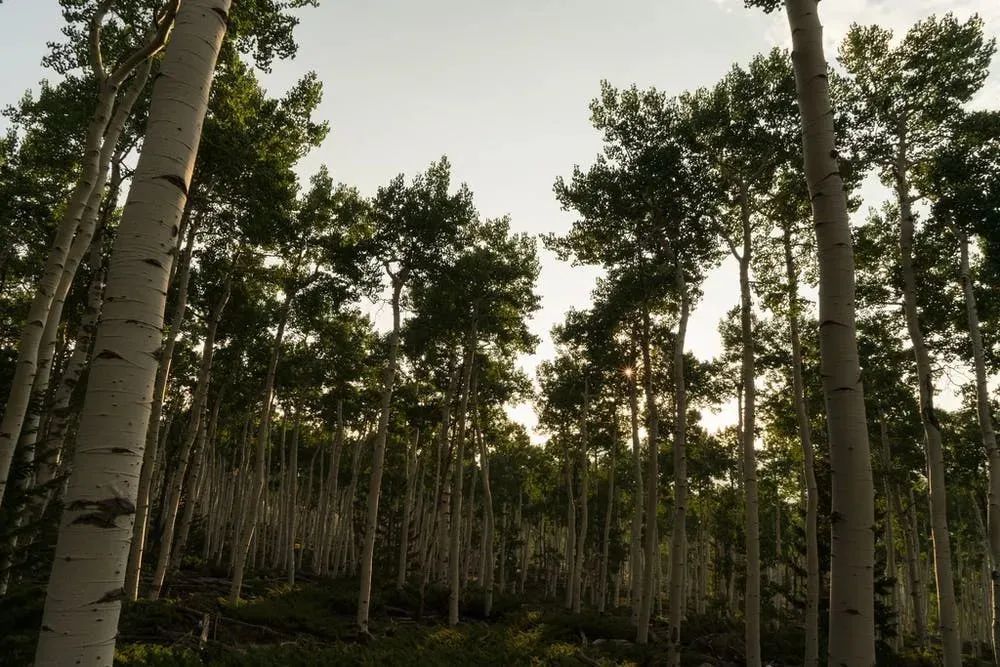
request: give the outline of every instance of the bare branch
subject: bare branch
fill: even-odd
[[[147,59],[152,57],[162,49],[166,42],[173,24],[181,0],[169,0],[155,21],[156,29],[145,44],[128,56],[116,69],[108,79],[114,85],[118,85],[123,82],[140,63]]]
[[[103,84],[107,78],[104,66],[101,45],[101,37],[102,25],[105,17],[115,0],[102,0],[97,6],[95,13],[91,20],[89,39],[90,55],[91,65],[99,82]]]

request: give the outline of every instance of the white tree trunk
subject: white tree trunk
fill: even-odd
[[[942,636],[944,667],[959,667],[962,662],[958,610],[955,596],[950,539],[948,528],[944,456],[941,430],[934,407],[934,383],[930,357],[921,329],[916,293],[916,279],[912,258],[912,248],[914,233],[914,216],[912,212],[910,188],[907,178],[908,162],[906,130],[900,133],[896,167],[896,193],[900,216],[899,231],[900,265],[903,282],[903,309],[916,363],[920,413],[925,439],[931,512],[931,528],[938,599],[938,620]]]
[[[746,556],[745,595],[745,627],[746,663],[748,667],[761,667],[760,632],[760,557],[759,510],[755,440],[755,368],[754,335],[752,323],[752,304],[749,274],[752,249],[752,244],[749,205],[746,192],[743,188],[740,195],[743,248],[739,258],[741,341],[742,352],[741,375],[743,402],[741,437],[743,465],[743,481],[745,501],[745,540]]]
[[[179,12],[176,27],[152,93],[146,137],[133,180],[109,266],[104,313],[97,330],[94,361],[91,368],[74,459],[74,474],[67,490],[52,573],[50,577],[35,663],[40,666],[69,664],[112,665],[136,496],[135,482],[142,459],[161,338],[169,262],[194,165],[216,60],[226,31],[230,0],[187,0]]]
[[[997,441],[991,408],[983,341],[969,259],[969,241],[964,231],[959,231],[960,251],[960,273],[966,309],[967,321],[972,346],[976,384],[977,412],[982,441],[988,456],[988,510],[987,514],[989,557],[991,572],[991,612],[992,620],[991,643],[993,648],[995,664],[1000,664],[1000,448]]]
[[[371,597],[373,561],[381,486],[391,406],[391,401],[396,374],[396,367],[400,336],[400,296],[403,285],[402,281],[393,276],[392,314],[393,318],[393,326],[389,342],[389,356],[383,371],[379,421],[374,444],[372,468],[369,487],[363,549],[361,559],[361,577],[356,621],[362,634],[368,632]]]
[[[650,353],[650,319],[648,310],[643,310],[642,351],[648,427],[648,478],[646,487],[644,565],[641,600],[637,628],[637,644],[648,644],[649,627],[656,595],[656,575],[660,562],[657,522],[659,473],[658,460],[659,419],[653,385],[653,371]]]
[[[629,396],[630,420],[630,427],[632,446],[632,457],[634,476],[633,507],[631,522],[629,570],[631,610],[631,619],[634,624],[638,624],[641,595],[642,550],[641,545],[641,535],[642,531],[644,488],[641,459],[641,445],[639,431],[639,414],[636,380],[637,370],[630,369],[627,376]]]
[[[477,330],[475,319],[473,320],[466,344],[460,404],[457,419],[456,452],[454,464],[450,522],[448,571],[449,597],[448,623],[451,627],[458,623],[461,582],[460,577],[460,553],[463,495],[463,478],[467,415],[467,411],[476,356]]]
[[[791,231],[787,224],[783,230],[783,245],[786,271],[788,320],[792,358],[792,385],[797,424],[804,463],[803,469],[806,497],[805,535],[806,545],[806,584],[805,635],[804,667],[819,667],[819,619],[820,573],[817,524],[818,518],[818,490],[814,466],[814,453],[811,441],[811,429],[805,401],[799,322],[798,274],[792,254]]]
[[[875,665],[874,606],[874,491],[855,323],[855,288],[853,251],[846,196],[838,162],[822,27],[818,15],[818,0],[784,0],[793,43],[792,59],[802,123],[805,170],[816,232],[819,273],[820,350],[832,474],[832,512],[836,519],[832,525],[828,662],[837,665]]]
[[[182,217],[181,234],[187,225],[188,236],[181,255],[177,275],[178,284],[173,314],[159,354],[158,366],[154,383],[150,418],[145,439],[146,454],[143,460],[138,479],[136,513],[126,574],[126,594],[129,600],[137,599],[141,571],[150,519],[150,509],[153,496],[153,476],[159,450],[160,420],[168,383],[173,354],[185,316],[196,225],[189,221],[186,226]],[[186,208],[184,216],[190,215],[190,208]]]
[[[675,413],[673,455],[674,477],[674,512],[671,539],[669,586],[669,616],[668,665],[680,665],[680,649],[681,627],[685,610],[684,606],[685,576],[688,565],[686,532],[688,492],[686,446],[687,399],[684,356],[684,349],[690,309],[687,284],[681,264],[671,247],[670,254],[674,260],[675,288],[676,296],[680,301],[680,312],[673,352],[673,376]]]

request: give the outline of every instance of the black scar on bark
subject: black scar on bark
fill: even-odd
[[[183,178],[177,175],[169,174],[166,174],[156,177],[167,181],[176,187],[186,196],[188,195],[188,188],[187,184]]]
[[[118,587],[120,588],[113,589],[107,592],[100,598],[91,604],[99,604],[119,601],[123,600],[125,596],[123,587]]]
[[[105,349],[96,355],[96,358],[103,359],[124,359],[121,355],[111,350]]]
[[[114,528],[118,517],[132,514],[136,511],[134,503],[127,498],[117,497],[96,501],[77,500],[67,506],[69,510],[93,510],[74,519],[73,524],[89,524],[104,528]]]

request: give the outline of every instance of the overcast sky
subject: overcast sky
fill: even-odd
[[[318,114],[333,126],[329,139],[300,166],[303,177],[326,163],[336,179],[370,193],[398,173],[414,174],[442,155],[449,156],[456,181],[466,181],[475,194],[478,210],[488,217],[510,214],[514,230],[534,233],[565,232],[574,217],[560,210],[551,190],[556,175],[569,175],[574,164],[589,165],[600,148],[598,137],[589,124],[588,105],[603,78],[618,86],[654,86],[671,94],[716,82],[733,63],[746,63],[757,53],[790,43],[784,15],[744,9],[742,0],[506,0],[321,0],[321,7],[303,10],[297,36],[300,47],[296,60],[277,64],[264,81],[276,95],[307,71],[316,70],[326,89]],[[61,20],[56,0],[6,0],[0,7],[0,39],[8,65],[0,82],[0,104],[10,104],[47,74],[39,64],[47,41],[58,39]],[[830,59],[850,23],[876,23],[902,31],[919,18],[950,10],[963,17],[978,11],[994,37],[1000,28],[1000,0],[839,0],[820,4]],[[569,266],[543,251],[541,284],[542,307],[532,325],[543,341],[536,355],[524,360],[526,370],[553,354],[548,332],[569,307],[585,307],[597,272]],[[703,301],[693,314],[688,337],[692,352],[710,359],[718,350],[717,322],[739,299],[735,272],[726,264],[707,279]],[[1000,106],[1000,77],[992,75],[978,103]],[[735,421],[731,409],[706,417],[710,427]],[[513,413],[530,427],[534,420],[530,408],[522,406]]]

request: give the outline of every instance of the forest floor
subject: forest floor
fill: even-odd
[[[452,629],[446,625],[447,591],[429,587],[421,601],[418,590],[386,588],[375,594],[370,635],[360,637],[354,624],[358,580],[302,578],[293,588],[278,580],[254,579],[244,589],[245,600],[234,606],[225,601],[229,580],[190,572],[174,578],[162,599],[126,604],[121,616],[116,664],[126,666],[184,667],[206,665],[234,665],[299,667],[326,665],[429,666],[640,666],[665,664],[666,626],[661,618],[654,622],[651,644],[636,646],[628,609],[570,614],[558,602],[530,596],[497,596],[491,618],[482,618],[482,598],[473,588],[467,592],[461,623]],[[707,616],[687,619],[681,665],[695,667],[728,667],[742,664],[742,627]],[[6,600],[0,612],[0,664],[30,665],[43,600],[38,589],[25,588]],[[771,667],[801,664],[801,629],[789,627],[786,632],[777,627],[763,638],[764,653]],[[908,666],[932,665],[936,662],[910,659],[882,663]]]

